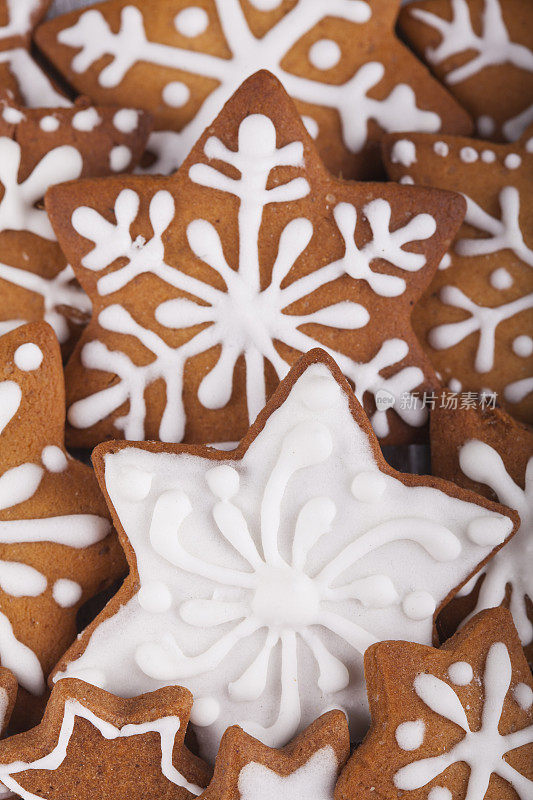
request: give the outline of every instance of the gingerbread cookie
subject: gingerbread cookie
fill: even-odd
[[[183,743],[192,701],[190,693],[183,688],[174,686],[125,701],[81,681],[63,681],[53,689],[43,720],[38,727],[0,742],[0,781],[23,800],[62,800],[73,797],[77,800],[144,800],[147,796],[164,800],[183,800],[200,795],[210,776],[208,767],[188,751]]]
[[[84,176],[106,175],[132,169],[142,156],[151,123],[149,115],[131,109],[95,108],[83,103],[68,109],[26,109],[14,103],[8,92],[0,97],[0,178],[3,194],[0,204],[0,334],[23,323],[44,318],[54,329],[63,347],[64,355],[70,350],[90,314],[90,301],[74,279],[74,274],[62,254],[42,203],[47,188],[62,181]]]
[[[371,643],[395,636],[428,644],[432,641],[434,616],[455,591],[500,547],[518,524],[517,514],[439,479],[400,474],[386,464],[367,418],[338,367],[324,351],[314,350],[297,362],[237,449],[229,453],[203,446],[116,442],[99,445],[93,456],[97,475],[109,504],[130,565],[130,575],[120,591],[62,659],[52,680],[78,676],[125,697],[175,682],[190,688],[195,699],[191,719],[204,756],[214,759],[221,736],[229,724],[237,724],[269,746],[281,747],[328,708],[345,709],[354,741],[366,730],[367,714],[361,655]]]
[[[44,15],[50,4],[50,0],[0,0],[0,85],[9,90],[26,105],[32,107],[45,105],[56,106],[70,106],[70,100],[59,92],[50,79],[32,57],[29,52],[31,31]]]
[[[347,723],[344,714],[339,711],[331,711],[315,721],[296,739],[280,751],[267,747],[236,726],[228,729],[223,736],[216,762],[213,778],[205,792],[201,796],[201,800],[265,800],[276,797],[285,800],[333,800],[335,785],[339,774],[350,753],[350,743]]]
[[[448,606],[446,615],[455,626],[465,616],[465,612],[474,612],[503,604],[509,605],[520,639],[529,659],[533,664],[533,571],[531,561],[533,541],[533,431],[516,422],[501,410],[462,409],[454,407],[453,398],[450,394],[431,416],[432,473],[514,508],[519,513],[521,522],[519,531],[506,548],[487,565],[481,585],[472,592],[479,579],[474,579],[473,586],[465,586],[460,592],[464,596]]]
[[[44,323],[34,323],[19,328],[0,339],[0,662],[15,674],[20,685],[14,721],[15,728],[38,716],[46,686],[46,677],[57,660],[76,636],[76,612],[83,603],[125,572],[123,556],[109,520],[107,510],[91,469],[70,457],[63,446],[64,424],[64,393],[60,352],[53,330]]]
[[[157,132],[151,137],[149,149],[158,156],[152,170],[169,174],[179,166],[200,136],[243,81],[258,70],[265,69],[276,75],[291,95],[328,168],[336,174],[367,179],[382,175],[378,145],[382,131],[414,130],[470,134],[471,118],[395,36],[394,27],[400,0],[298,0],[289,4],[278,0],[208,0],[193,4],[188,0],[111,0],[46,22],[36,33],[36,42],[75,89],[99,103],[139,105],[155,114]]]
[[[495,145],[471,139],[416,135],[405,137],[387,137],[384,146],[385,163],[392,179],[463,192],[468,204],[464,224],[429,288],[413,312],[413,326],[444,382],[454,391],[464,390],[485,394],[496,393],[498,403],[519,419],[533,422],[533,372],[531,363],[533,318],[533,199],[531,188],[533,173],[533,128],[515,145]]]
[[[399,17],[400,30],[407,40],[449,90],[474,118],[480,135],[489,139],[516,141],[533,121],[533,51],[531,33],[533,26],[533,7],[530,0],[420,0],[405,7]]]
[[[365,655],[365,668],[372,719],[371,729],[363,744],[354,752],[337,784],[335,800],[364,800],[401,797],[407,800],[450,800],[457,798],[472,800],[529,800],[533,795],[533,680],[508,610],[493,609],[481,613],[439,650],[399,641],[383,642],[370,648]]]
[[[178,173],[170,178],[139,177],[71,183],[48,191],[46,205],[62,248],[93,303],[93,317],[67,367],[68,441],[74,446],[89,447],[107,438],[150,439],[165,441],[220,442],[239,441],[264,405],[265,400],[301,353],[319,344],[334,356],[364,402],[379,436],[388,443],[409,441],[423,433],[426,409],[403,402],[414,392],[436,387],[436,378],[410,326],[411,307],[429,282],[463,215],[464,200],[450,193],[381,184],[356,184],[335,180],[326,171],[289,98],[274,77],[262,71],[248,80],[202,137]]]

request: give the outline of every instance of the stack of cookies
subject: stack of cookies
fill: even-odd
[[[46,20],[49,0],[0,0],[0,733],[0,796],[35,800],[533,800],[533,373],[533,6],[530,0],[422,0],[399,7],[399,0],[109,0]]]

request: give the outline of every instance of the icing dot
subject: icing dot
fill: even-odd
[[[518,705],[524,710],[529,710],[533,704],[533,690],[526,683],[519,683],[514,687],[513,692],[514,697]]]
[[[532,137],[528,139],[525,145],[526,152],[530,153],[533,152],[533,137]]]
[[[448,383],[448,388],[453,392],[460,392],[462,388],[462,384],[459,380],[455,378],[451,378]]]
[[[131,158],[132,156],[130,148],[124,145],[117,145],[111,149],[109,157],[110,165],[113,172],[122,172],[128,167],[131,162]]]
[[[309,378],[303,382],[302,389],[302,401],[310,410],[317,411],[325,410],[330,408],[337,402],[339,394],[340,388],[337,382],[325,377],[315,376]]]
[[[487,115],[483,115],[478,118],[477,122],[477,126],[478,132],[481,136],[490,136],[494,133],[495,127],[495,122],[493,118]]]
[[[452,800],[452,794],[450,790],[444,787],[434,786],[430,791],[428,795],[428,800]]]
[[[336,42],[330,39],[320,39],[311,46],[308,55],[310,63],[316,68],[322,70],[327,70],[332,68],[338,64],[341,58],[342,53],[340,48]]]
[[[138,122],[139,116],[137,111],[133,109],[128,109],[124,108],[116,112],[113,118],[113,124],[116,129],[126,134],[134,132],[138,126]]]
[[[42,130],[46,132],[52,132],[56,131],[59,127],[60,123],[58,119],[52,115],[48,115],[43,117],[40,121],[39,125]]]
[[[513,279],[508,270],[503,267],[500,267],[493,271],[490,276],[490,283],[495,289],[502,290],[510,288],[513,284]]]
[[[102,122],[102,120],[96,109],[91,107],[83,110],[76,113],[72,119],[72,125],[75,129],[86,132],[92,131],[98,125]]]
[[[134,502],[139,502],[145,499],[150,492],[153,478],[152,474],[134,466],[124,466],[118,476],[117,485],[118,490],[123,497]]]
[[[10,124],[17,124],[21,122],[25,118],[23,113],[19,110],[14,108],[8,107],[4,107],[2,115],[5,121]]]
[[[194,700],[190,715],[190,719],[191,723],[200,727],[205,727],[214,723],[220,715],[220,704],[215,698],[209,697],[205,697],[203,698],[197,698]]]
[[[190,95],[190,90],[187,85],[180,81],[174,81],[169,83],[163,88],[162,95],[164,102],[169,106],[175,108],[183,107],[189,101]]]
[[[40,348],[35,343],[25,343],[17,348],[14,355],[14,362],[19,369],[25,371],[32,371],[40,367],[43,360],[43,354]]]
[[[529,358],[533,353],[533,337],[526,335],[520,335],[514,339],[512,344],[512,348],[515,354],[523,358]]]
[[[417,162],[416,153],[416,147],[413,141],[405,139],[400,139],[395,142],[391,151],[391,159],[392,163],[399,163],[406,167],[408,167]]]
[[[53,584],[52,594],[55,601],[61,608],[68,608],[74,606],[80,599],[82,595],[82,587],[76,582],[69,579],[59,579]]]
[[[319,127],[317,121],[313,118],[307,115],[302,116],[302,121],[309,135],[314,139],[318,138],[319,131]]]
[[[172,595],[166,584],[156,580],[143,583],[138,593],[138,599],[139,603],[143,609],[150,613],[163,613],[169,610],[172,605]]]
[[[496,159],[496,155],[493,150],[488,149],[486,149],[482,151],[481,156],[481,160],[485,163],[493,163]]]
[[[443,270],[447,269],[451,266],[452,262],[451,255],[447,252],[442,258],[440,263],[439,264],[439,270]]]
[[[395,737],[399,747],[403,750],[408,751],[412,751],[418,749],[424,741],[425,727],[423,720],[411,721],[402,723],[396,728]]]
[[[478,153],[474,148],[470,147],[463,147],[460,151],[460,156],[461,160],[465,163],[474,163],[478,158]]]
[[[501,544],[512,529],[512,523],[509,518],[497,517],[479,517],[470,521],[467,528],[467,534],[469,539],[476,544],[483,547]]]
[[[444,141],[438,141],[433,144],[433,149],[436,154],[442,157],[446,157],[449,153],[449,147]]]
[[[464,686],[470,683],[473,678],[473,670],[470,664],[463,661],[459,661],[450,665],[448,669],[448,675],[452,683],[458,686]]]
[[[67,459],[63,451],[58,447],[54,445],[49,445],[42,450],[41,457],[42,463],[49,472],[55,473],[59,473],[63,471],[67,468]]]
[[[522,160],[518,154],[512,153],[507,155],[504,161],[504,166],[508,169],[516,169],[521,166]]]
[[[370,471],[366,472],[362,472],[355,476],[351,485],[351,491],[353,496],[358,500],[362,502],[374,502],[380,498],[384,493],[386,488],[386,483],[385,478],[381,472],[375,472]]]
[[[414,185],[414,180],[411,176],[407,175],[401,177],[399,183],[403,185]]]
[[[211,469],[206,472],[206,480],[210,489],[213,494],[223,500],[227,500],[236,495],[239,490],[240,479],[237,470],[227,465],[221,465]]]
[[[433,597],[429,592],[422,590],[417,590],[406,595],[402,603],[402,607],[405,615],[411,619],[416,620],[426,619],[433,616],[436,607],[436,603]]]
[[[174,23],[177,31],[184,36],[189,38],[193,38],[205,32],[209,23],[209,18],[207,13],[203,8],[193,6],[184,9],[175,16]]]

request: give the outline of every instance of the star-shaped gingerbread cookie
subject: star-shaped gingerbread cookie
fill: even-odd
[[[35,728],[0,742],[0,781],[23,800],[59,800],[73,796],[80,800],[141,800],[147,797],[156,797],[162,800],[185,800],[200,795],[210,776],[210,768],[183,746],[192,700],[190,693],[183,688],[174,686],[128,700],[123,700],[78,680],[63,681],[54,688],[41,723]]]
[[[76,637],[76,613],[82,604],[125,573],[123,555],[111,525],[106,507],[91,469],[69,456],[63,445],[65,408],[61,358],[56,338],[51,328],[46,323],[32,323],[0,337],[0,662],[15,674],[20,686],[13,725],[19,728],[25,721],[38,719],[44,697],[47,676],[59,657]]]
[[[516,141],[533,120],[533,48],[530,34],[533,26],[533,7],[530,0],[421,0],[410,4],[402,10],[399,20],[400,30],[411,46],[428,64],[434,73],[474,118],[480,135],[489,139]]]
[[[96,108],[83,103],[70,108],[49,108],[27,109],[15,103],[8,92],[0,96],[0,182],[3,194],[0,205],[0,334],[27,322],[43,319],[53,326],[65,355],[69,353],[90,315],[90,300],[74,280],[74,275],[61,252],[43,204],[45,192],[51,185],[83,176],[107,175],[132,169],[142,156],[151,123],[149,115],[132,109]]]
[[[93,303],[93,316],[66,368],[69,443],[89,447],[107,438],[152,439],[173,442],[235,442],[241,438],[264,405],[265,400],[301,353],[320,345],[334,356],[364,402],[379,436],[388,443],[406,442],[423,434],[426,409],[405,401],[414,392],[436,387],[436,377],[410,325],[411,309],[433,275],[462,218],[465,202],[455,194],[411,187],[338,181],[327,173],[291,101],[275,77],[263,71],[247,80],[199,141],[179,171],[169,178],[147,176],[76,182],[50,189],[45,202],[62,248]]]
[[[186,0],[110,0],[48,21],[37,30],[36,42],[74,88],[99,103],[142,106],[155,115],[157,132],[150,139],[150,150],[158,156],[152,170],[168,174],[176,169],[231,96],[248,76],[264,68],[277,76],[291,96],[330,171],[351,178],[374,178],[381,175],[378,144],[382,131],[414,130],[468,134],[472,130],[469,116],[396,37],[394,28],[400,0],[298,0],[288,3],[277,0],[214,0],[198,5]]]
[[[509,606],[520,638],[529,660],[533,663],[533,571],[532,566],[533,544],[533,434],[530,428],[518,423],[500,409],[457,408],[457,399],[451,394],[431,413],[431,437],[432,473],[514,508],[520,514],[521,526],[512,542],[487,565],[481,585],[474,579],[473,586],[463,588],[461,595],[446,610],[447,621],[457,624],[468,614],[503,603]]]
[[[399,641],[383,642],[369,649],[365,657],[365,667],[372,721],[370,732],[361,746],[354,752],[337,784],[335,800],[381,800],[399,797],[409,800],[450,800],[457,797],[472,800],[528,800],[533,796],[533,680],[508,610],[493,609],[481,613],[439,650]]]
[[[24,105],[31,107],[47,105],[61,107],[66,107],[71,104],[69,99],[55,87],[52,81],[30,54],[31,34],[34,27],[42,19],[50,4],[50,0],[0,0],[0,85],[5,89],[9,89],[17,99],[21,100]]]
[[[533,351],[533,197],[530,189],[533,172],[533,131],[531,127],[517,144],[499,145],[472,139],[418,135],[387,137],[384,144],[385,163],[391,179],[462,192],[468,207],[464,223],[426,293],[413,312],[413,325],[443,381],[454,391],[463,390],[487,395],[495,393],[499,403],[518,419],[533,422],[533,372],[531,358]]]
[[[275,797],[292,800],[333,800],[335,786],[338,776],[350,753],[349,733],[346,718],[341,711],[331,711],[319,718],[287,746],[279,750],[267,747],[237,726],[231,727],[224,733],[217,758],[213,777],[208,787],[201,796],[201,800],[264,800]]]
[[[367,711],[361,655],[371,643],[394,636],[430,644],[434,633],[433,619],[451,596],[506,540],[519,521],[515,513],[439,479],[400,474],[386,464],[368,420],[339,368],[324,351],[314,350],[294,365],[236,451],[226,452],[203,446],[116,442],[101,444],[92,457],[130,565],[130,574],[122,588],[61,661],[52,680],[78,676],[125,697],[172,683],[187,686],[195,696],[191,719],[203,756],[213,761],[222,735],[229,725],[237,724],[268,746],[282,747],[327,709],[342,708],[347,713],[354,741],[367,729]]]

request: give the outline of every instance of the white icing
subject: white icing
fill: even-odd
[[[35,207],[43,198],[47,190],[51,185],[80,177],[82,169],[82,158],[79,152],[73,147],[65,145],[52,149],[41,159],[27,178],[21,183],[18,178],[21,159],[21,148],[18,143],[7,137],[0,137],[0,181],[5,191],[0,202],[0,230],[27,230],[49,240],[56,240],[45,209]],[[1,269],[0,276],[3,278],[4,264]]]
[[[102,119],[95,107],[90,107],[77,112],[72,118],[72,127],[80,131],[89,132],[93,130],[102,123]]]
[[[63,472],[67,468],[68,464],[67,458],[64,452],[58,446],[52,445],[44,447],[41,455],[41,459],[44,467],[49,471],[55,473]]]
[[[399,139],[393,145],[390,157],[392,163],[399,163],[403,166],[408,167],[417,162],[415,143],[406,139]]]
[[[0,63],[7,64],[17,83],[26,107],[66,107],[70,105],[69,100],[63,95],[57,92],[49,78],[34,61],[26,48],[20,47],[0,51]],[[17,0],[7,0],[12,4],[22,8],[25,4]]]
[[[452,265],[452,261],[451,256],[449,253],[445,253],[445,254],[442,258],[440,263],[439,264],[439,270],[443,270],[447,269]]]
[[[215,698],[209,697],[202,698],[194,698],[190,719],[193,724],[203,728],[211,725],[217,720],[220,715],[220,704]]]
[[[319,132],[319,126],[317,121],[313,118],[307,115],[302,116],[302,121],[308,133],[313,139],[317,139]]]
[[[139,112],[134,109],[122,108],[113,115],[113,124],[116,129],[125,134],[132,134],[137,129],[139,122]]]
[[[470,664],[463,661],[455,662],[448,667],[448,675],[452,684],[459,686],[464,686],[469,684],[473,679],[473,670]]]
[[[334,16],[353,23],[364,24],[371,16],[371,5],[363,0],[298,0],[262,37],[256,37],[249,27],[239,0],[215,0],[214,4],[223,35],[231,54],[229,58],[212,55],[191,48],[167,45],[150,39],[147,34],[142,9],[129,5],[122,8],[119,31],[114,32],[102,13],[96,8],[83,12],[75,23],[58,34],[58,42],[76,49],[70,65],[75,72],[82,73],[106,55],[108,64],[98,73],[98,84],[109,89],[119,86],[137,62],[142,62],[160,67],[163,81],[171,70],[210,78],[218,82],[217,88],[208,95],[193,118],[180,132],[158,131],[149,138],[149,149],[158,156],[151,171],[169,173],[174,171],[246,76],[265,68],[278,77],[292,97],[303,102],[336,110],[340,116],[342,136],[345,146],[352,152],[359,152],[366,143],[368,124],[373,119],[384,131],[395,132],[404,130],[434,132],[440,130],[441,120],[438,112],[419,109],[413,86],[402,82],[396,83],[389,95],[378,99],[369,95],[389,71],[381,61],[367,61],[343,84],[333,85],[320,78],[312,79],[291,73],[281,67],[285,55],[324,18]],[[186,8],[177,15],[175,22],[183,36],[191,37],[202,34],[206,16],[199,9]],[[330,68],[337,55],[338,44],[318,42],[311,47],[310,56],[322,70]]]
[[[414,620],[423,620],[433,617],[436,607],[436,601],[430,592],[423,590],[418,590],[407,594],[402,603],[402,608],[406,616]]]
[[[336,42],[330,39],[320,39],[313,44],[309,51],[309,61],[314,67],[320,70],[328,70],[336,66],[340,61],[342,57],[342,51]]]
[[[438,141],[433,144],[433,149],[436,154],[442,157],[447,157],[449,153],[449,147],[447,143],[443,141]]]
[[[401,177],[399,183],[403,185],[414,185],[414,180],[411,176],[407,175]]]
[[[396,728],[395,735],[396,741],[401,750],[408,751],[413,751],[419,748],[422,744],[424,740],[425,730],[425,723],[421,720],[403,722]]]
[[[27,342],[17,348],[14,354],[14,361],[16,366],[23,371],[33,371],[39,368],[43,360],[43,354],[40,348],[35,343]]]
[[[5,121],[10,124],[16,125],[26,118],[25,117],[24,114],[18,109],[10,107],[4,107],[2,112],[2,116]]]
[[[53,598],[58,605],[63,608],[68,608],[77,604],[82,595],[82,588],[79,583],[71,580],[62,578],[55,581],[52,590]]]
[[[14,417],[20,405],[22,394],[19,385],[13,381],[2,381],[0,384],[0,435]]]
[[[42,297],[44,314],[43,318],[54,330],[61,344],[66,342],[69,336],[69,328],[61,307],[66,306],[73,308],[84,314],[88,314],[92,308],[89,298],[79,286],[71,284],[74,277],[73,269],[68,265],[53,278],[46,278],[28,270],[0,263],[0,280],[16,285]],[[11,320],[7,323],[8,327],[3,333],[24,324],[25,320]]]
[[[462,472],[470,479],[487,485],[494,491],[499,501],[517,510],[520,516],[521,526],[513,538],[488,564],[484,570],[485,575],[473,613],[500,605],[504,599],[508,584],[512,587],[510,607],[514,622],[523,645],[529,645],[533,640],[533,627],[528,615],[526,597],[533,597],[533,572],[530,567],[531,555],[533,551],[533,458],[529,459],[525,477],[525,488],[521,489],[510,476],[499,453],[488,444],[477,440],[470,440],[462,446],[459,453],[459,462]]]
[[[429,791],[428,796],[428,800],[453,800],[452,792],[446,787],[435,786]]]
[[[209,18],[207,12],[202,8],[193,6],[184,9],[175,16],[174,23],[177,31],[185,37],[193,38],[204,33],[207,29],[209,22]]]
[[[447,349],[457,344],[473,333],[480,332],[474,365],[477,372],[482,373],[490,372],[494,367],[496,330],[499,324],[517,314],[533,307],[533,292],[514,301],[493,307],[478,305],[456,286],[449,285],[442,288],[439,294],[439,298],[444,304],[467,311],[470,316],[463,320],[451,323],[445,323],[429,330],[428,341],[433,348],[439,350]]]
[[[514,353],[520,357],[525,358],[529,358],[533,353],[533,337],[526,335],[519,335],[513,340],[512,347]]]
[[[455,378],[451,378],[448,383],[448,388],[453,392],[457,393],[461,391],[462,389],[462,384],[459,380]]]
[[[392,638],[431,643],[433,621],[424,604],[431,593],[433,609],[489,555],[492,546],[478,545],[468,537],[469,524],[483,515],[487,525],[497,519],[502,537],[511,531],[511,520],[426,486],[412,487],[379,471],[368,436],[354,423],[347,397],[324,364],[309,365],[239,462],[228,454],[220,464],[206,457],[126,447],[105,457],[105,488],[134,550],[141,587],[158,580],[170,590],[173,605],[166,611],[147,612],[136,593],[116,614],[95,627],[82,656],[57,677],[78,676],[96,668],[107,690],[130,697],[176,681],[201,699],[216,698],[221,707],[211,723],[195,728],[204,754],[215,755],[220,736],[229,724],[237,723],[269,745],[280,746],[329,707],[342,707],[350,718],[354,738],[366,729],[366,702],[361,655],[372,642]],[[144,499],[124,494],[124,476],[132,466],[151,477],[150,494]],[[401,599],[417,591],[423,593],[412,601],[417,614],[405,615]]]
[[[160,737],[161,749],[161,772],[171,783],[186,790],[195,796],[201,795],[202,788],[190,783],[174,766],[172,757],[175,738],[180,726],[180,719],[176,716],[169,716],[145,723],[127,724],[120,728],[114,726],[109,722],[101,719],[77,700],[67,699],[65,703],[63,717],[57,743],[51,752],[32,762],[17,761],[12,763],[0,764],[0,776],[2,783],[24,800],[39,800],[38,796],[25,789],[23,785],[14,776],[29,770],[44,770],[53,771],[59,769],[65,760],[70,740],[73,734],[76,718],[86,719],[106,740],[111,740],[141,735],[151,732],[157,733]]]
[[[282,798],[288,800],[333,800],[335,786],[339,769],[335,752],[332,747],[325,747],[314,753],[307,762],[293,772],[286,776],[282,776],[265,766],[255,762],[249,762],[240,771],[238,781],[238,788],[240,800],[273,800],[273,798]]]
[[[524,710],[529,710],[533,704],[533,689],[525,683],[519,683],[514,687],[513,692],[514,697],[518,705]]]
[[[533,51],[524,45],[512,41],[504,21],[500,0],[484,0],[484,8],[481,18],[481,35],[475,33],[467,0],[452,0],[452,19],[448,21],[431,12],[417,8],[410,12],[412,16],[432,27],[441,34],[441,40],[438,47],[426,49],[426,56],[431,63],[440,64],[452,56],[467,51],[474,51],[476,55],[460,66],[448,71],[445,77],[446,82],[453,85],[464,81],[478,73],[488,66],[509,63],[528,71],[533,71]]]
[[[172,595],[170,590],[167,585],[157,580],[144,582],[138,593],[138,599],[142,608],[150,613],[163,613],[169,610],[172,605]]]
[[[42,117],[39,123],[39,127],[46,132],[54,132],[59,129],[60,123],[56,117],[52,115],[47,115]]]
[[[191,94],[189,87],[181,81],[172,81],[164,86],[162,93],[162,98],[167,105],[174,108],[180,108],[186,105],[190,98]]]
[[[125,145],[116,145],[110,150],[109,159],[110,167],[113,172],[122,172],[126,170],[131,163],[132,157],[131,149]]]
[[[499,290],[504,290],[510,288],[513,284],[513,278],[507,269],[503,267],[499,267],[492,272],[489,279],[492,287]]]
[[[416,214],[402,227],[394,227],[390,203],[381,197],[369,202],[359,213],[351,203],[337,203],[332,213],[344,245],[344,255],[282,288],[282,283],[311,240],[314,227],[307,218],[291,219],[281,232],[269,286],[262,288],[259,237],[265,207],[306,197],[311,189],[303,174],[271,189],[266,189],[271,170],[280,164],[303,168],[303,144],[297,140],[278,150],[274,125],[265,115],[250,115],[240,124],[238,152],[229,151],[218,138],[210,137],[204,147],[206,156],[238,167],[241,178],[230,179],[211,164],[195,163],[188,174],[195,183],[236,196],[240,201],[238,217],[239,253],[237,270],[227,262],[218,232],[208,220],[194,218],[187,227],[187,241],[194,255],[219,273],[227,288],[222,291],[165,263],[164,233],[171,228],[175,212],[174,198],[168,191],[157,191],[150,200],[149,212],[153,233],[151,240],[133,239],[129,230],[139,211],[139,196],[132,190],[122,190],[115,201],[115,225],[87,206],[76,208],[71,219],[76,232],[96,245],[82,258],[83,267],[99,273],[118,258],[124,258],[123,266],[98,278],[96,287],[103,298],[128,285],[137,276],[149,271],[187,295],[161,303],[155,310],[155,320],[170,330],[211,323],[180,346],[172,349],[157,333],[143,327],[120,305],[109,305],[100,312],[98,320],[101,328],[136,337],[155,357],[151,363],[139,367],[121,350],[111,351],[98,339],[84,345],[80,358],[84,367],[114,373],[120,378],[103,390],[71,404],[68,414],[69,422],[77,428],[88,428],[129,400],[129,411],[114,423],[128,440],[145,438],[145,387],[162,378],[166,385],[166,407],[158,430],[161,441],[181,441],[186,421],[182,395],[182,381],[186,360],[220,344],[220,359],[202,381],[197,396],[204,408],[223,408],[231,398],[235,361],[245,355],[247,412],[251,423],[265,404],[265,359],[270,362],[281,380],[290,367],[274,346],[275,341],[304,352],[321,343],[300,328],[309,323],[349,330],[365,327],[370,318],[366,308],[349,300],[299,315],[285,313],[288,307],[344,275],[367,282],[375,293],[389,298],[405,292],[406,280],[383,269],[383,260],[407,272],[419,271],[426,263],[425,254],[406,251],[403,246],[431,238],[437,226],[430,214]],[[401,367],[387,380],[379,372],[401,362],[410,350],[402,339],[388,339],[368,363],[358,363],[330,348],[326,348],[355,385],[358,398],[386,389],[395,398],[414,390],[424,378],[418,367]],[[426,421],[424,408],[401,408],[398,402],[394,410],[409,424],[417,427]],[[354,238],[358,214],[368,221],[373,237],[359,249]],[[390,431],[386,411],[377,410],[372,419],[377,434],[384,437]],[[379,273],[371,268],[378,258],[382,266]]]
[[[429,709],[462,729],[465,735],[459,742],[443,752],[440,745],[440,755],[413,761],[395,773],[394,784],[399,791],[411,791],[421,788],[442,774],[453,764],[464,762],[471,768],[465,795],[466,800],[484,800],[493,773],[497,775],[513,788],[520,800],[529,800],[533,792],[533,781],[513,767],[505,760],[504,755],[517,748],[533,742],[533,725],[501,735],[498,725],[503,714],[512,677],[512,666],[506,646],[500,642],[492,645],[488,651],[483,679],[484,697],[480,726],[479,730],[471,730],[465,711],[457,695],[448,684],[428,673],[419,674],[414,680],[414,690]]]
[[[487,115],[481,115],[477,120],[477,130],[480,137],[484,138],[488,138],[494,135],[496,127],[496,122],[491,116]]]
[[[522,157],[515,153],[511,153],[506,156],[504,160],[504,166],[510,170],[520,168],[522,161]]]
[[[475,163],[478,159],[478,152],[473,148],[469,146],[461,148],[459,155],[462,162],[467,163]]]
[[[496,159],[496,155],[494,151],[489,149],[484,149],[481,153],[481,160],[485,163],[494,163]]]

